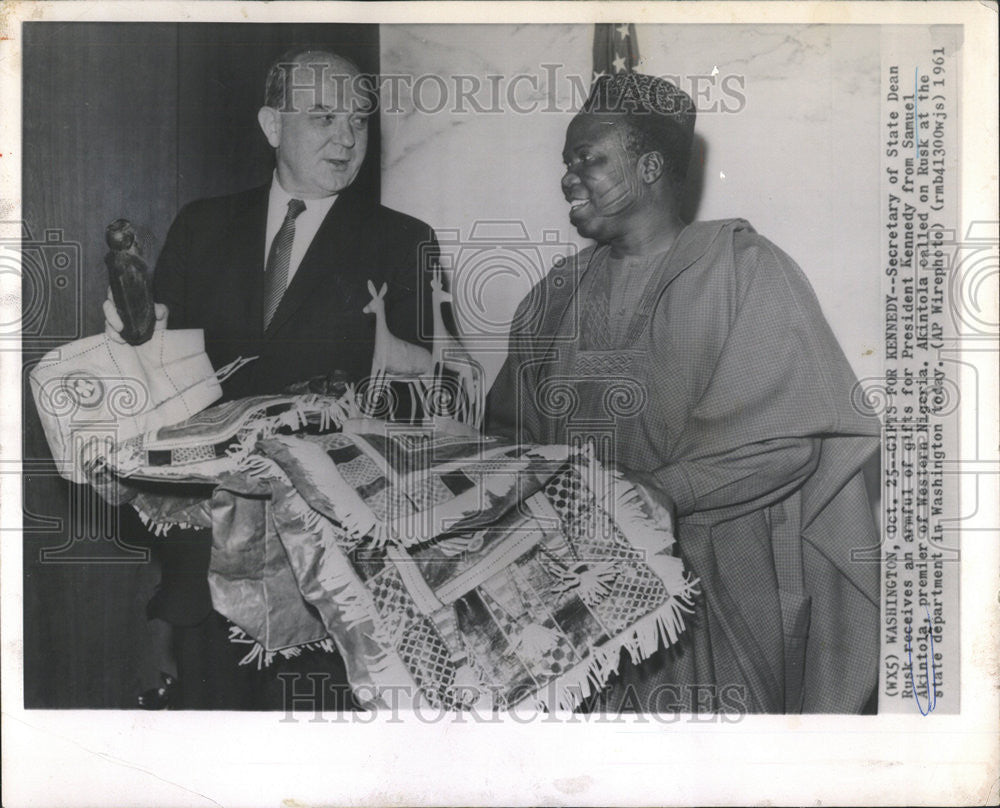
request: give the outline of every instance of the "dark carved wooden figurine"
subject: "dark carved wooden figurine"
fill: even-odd
[[[126,342],[132,345],[141,345],[151,338],[155,324],[155,316],[151,274],[139,251],[134,228],[127,219],[118,219],[107,226],[105,237],[110,250],[105,257],[113,299],[124,326],[121,333]]]

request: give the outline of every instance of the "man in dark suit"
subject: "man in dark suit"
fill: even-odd
[[[419,344],[430,331],[430,294],[420,294],[436,244],[433,231],[425,223],[372,202],[353,185],[367,154],[369,116],[374,113],[373,94],[353,63],[327,50],[308,48],[288,52],[271,66],[258,122],[275,153],[275,171],[270,185],[223,197],[192,202],[181,210],[170,229],[156,267],[154,281],[159,327],[203,328],[207,353],[217,370],[238,359],[256,357],[223,384],[225,399],[281,392],[292,383],[341,371],[349,381],[359,382],[371,372],[375,327],[373,319],[361,311],[370,298],[366,282],[388,285],[385,307],[387,325],[395,337]],[[320,674],[343,695],[338,706],[350,705],[342,661],[336,653],[310,652],[261,672],[236,665],[247,648],[229,643],[227,622],[213,610],[206,579],[212,540],[207,531],[176,531],[162,543],[163,581],[151,605],[151,614],[173,624],[181,708],[282,709],[288,704],[279,673]],[[120,331],[121,322],[111,302],[104,304],[109,327]],[[308,690],[313,685],[303,681],[296,688]],[[326,708],[339,703],[326,697]]]

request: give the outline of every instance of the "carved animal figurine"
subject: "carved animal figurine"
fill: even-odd
[[[373,314],[376,319],[376,329],[370,388],[367,396],[369,403],[381,400],[382,396],[388,394],[388,377],[396,377],[410,385],[415,401],[423,400],[425,388],[433,376],[433,361],[430,350],[398,338],[389,331],[386,321],[384,300],[388,285],[384,282],[378,291],[369,279],[367,287],[373,299],[361,310],[367,314]]]
[[[151,338],[155,325],[155,313],[150,272],[139,251],[135,232],[131,223],[125,219],[117,219],[106,227],[105,239],[111,251],[106,254],[105,261],[108,271],[109,283],[115,305],[123,323],[122,337],[129,345],[141,345]]]
[[[449,333],[444,323],[442,307],[443,303],[453,303],[453,295],[444,289],[442,269],[436,266],[430,282],[432,293],[434,332],[432,355],[434,366],[434,386],[446,387],[446,369],[454,374],[458,380],[460,388],[455,405],[455,416],[457,420],[478,428],[482,419],[481,384],[482,368],[471,356],[459,340]]]

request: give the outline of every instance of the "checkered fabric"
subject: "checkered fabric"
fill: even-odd
[[[572,707],[614,672],[623,647],[639,659],[677,640],[696,588],[673,553],[671,530],[620,475],[607,476],[587,454],[571,454],[564,448],[515,445],[501,440],[401,432],[395,428],[357,433],[275,438],[259,442],[258,451],[281,467],[271,491],[274,521],[302,596],[312,605],[345,655],[350,680],[363,700],[366,686],[408,688],[435,705],[457,710],[469,705],[469,688],[502,709],[525,701]],[[410,531],[379,547],[377,525],[393,518],[372,503],[394,500]],[[213,538],[218,546],[247,542],[247,531],[229,537],[220,518]],[[362,523],[369,536],[351,544],[341,538]],[[357,515],[369,506],[375,521],[363,522]],[[228,500],[219,517],[233,511]]]
[[[469,706],[469,692],[484,694],[500,709],[527,701],[571,708],[614,673],[622,648],[638,659],[678,640],[697,589],[674,554],[671,528],[628,481],[570,447],[521,445],[480,435],[455,436],[420,427],[352,421],[350,433],[328,431],[331,401],[320,396],[258,397],[222,405],[182,424],[160,430],[129,446],[138,476],[153,474],[160,456],[175,476],[160,482],[186,482],[203,477],[216,483],[210,503],[182,500],[166,492],[146,497],[143,506],[167,522],[176,509],[214,531],[209,577],[214,607],[260,645],[258,660],[293,651],[298,644],[333,638],[344,653],[350,680],[365,701],[364,685],[408,688],[435,705],[457,710]]]

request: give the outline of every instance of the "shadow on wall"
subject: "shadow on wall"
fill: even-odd
[[[681,199],[681,208],[680,213],[682,220],[686,223],[690,223],[696,220],[702,197],[704,186],[704,175],[708,152],[708,145],[704,137],[696,132],[694,136],[685,187]]]

